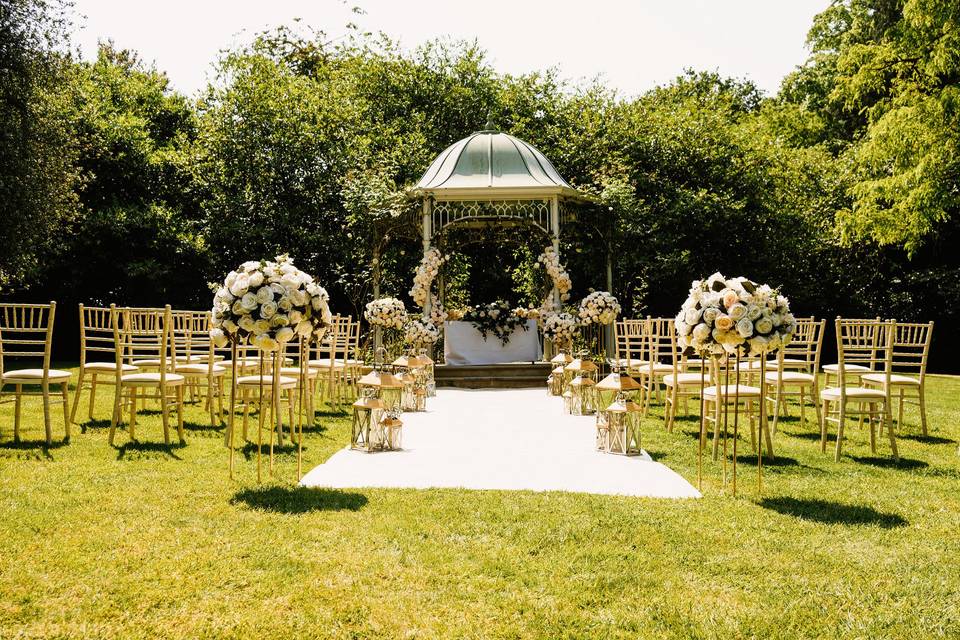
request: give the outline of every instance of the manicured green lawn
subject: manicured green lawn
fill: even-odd
[[[741,496],[735,499],[719,492],[719,465],[706,463],[705,499],[676,501],[556,493],[386,490],[327,491],[294,488],[295,461],[289,452],[279,457],[279,482],[256,486],[254,463],[238,456],[239,480],[229,481],[221,431],[207,428],[201,408],[188,408],[188,446],[164,448],[157,414],[138,421],[139,444],[130,444],[121,432],[116,449],[107,444],[108,393],[98,398],[97,422],[76,431],[70,444],[44,448],[38,401],[26,405],[25,443],[12,443],[12,405],[0,405],[0,637],[146,638],[151,637],[526,638],[687,637],[956,638],[960,633],[960,378],[936,377],[929,386],[931,437],[921,439],[915,413],[908,410],[899,465],[891,462],[882,440],[878,456],[870,455],[866,435],[851,422],[845,458],[838,464],[819,451],[814,428],[788,419],[777,436],[780,459],[766,471],[764,498],[756,499],[751,465],[741,467]],[[649,418],[644,445],[656,458],[696,482],[694,421],[681,422],[674,434],[664,433],[659,415]],[[305,471],[324,460],[348,441],[348,421],[329,413],[305,441]]]

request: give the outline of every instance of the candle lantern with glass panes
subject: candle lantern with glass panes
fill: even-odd
[[[564,389],[564,366],[558,364],[551,372],[547,379],[548,394],[552,396],[561,396]]]
[[[606,415],[606,429],[607,435],[606,452],[610,453],[630,456],[641,454],[641,421],[642,407],[629,399],[621,392],[616,397],[614,401],[604,409]]]
[[[592,379],[583,375],[577,375],[569,384],[569,390],[572,394],[571,415],[576,415],[580,416],[591,415],[596,411],[596,382]]]
[[[352,427],[351,448],[368,452],[380,450],[384,447],[384,432],[381,426],[381,416],[385,406],[381,400],[376,397],[376,390],[369,386],[362,389],[359,397],[352,405]]]
[[[435,365],[434,360],[430,358],[427,349],[420,349],[419,356],[424,366],[425,385],[427,397],[436,397]]]

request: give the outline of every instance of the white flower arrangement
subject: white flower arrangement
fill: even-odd
[[[431,301],[429,317],[429,322],[439,329],[448,318],[448,314],[439,298],[436,294],[431,294]]]
[[[378,299],[371,302],[366,305],[364,316],[371,326],[379,326],[390,329],[403,329],[407,321],[407,312],[404,304],[401,300],[394,298],[388,297]]]
[[[527,330],[526,318],[517,314],[515,309],[511,308],[509,304],[504,301],[498,301],[475,307],[467,307],[462,316],[463,320],[473,323],[485,339],[490,332],[505,344],[509,341],[511,335],[518,327]]]
[[[425,254],[420,263],[415,273],[413,286],[409,292],[413,301],[418,307],[423,308],[429,298],[431,300],[431,307],[435,298],[430,292],[432,284],[444,262],[449,259],[443,256],[439,250],[435,248],[430,248]]]
[[[551,309],[542,311],[539,319],[542,332],[545,337],[560,345],[570,345],[577,331],[579,324],[577,318],[569,313]]]
[[[561,300],[565,302],[569,300],[570,296],[569,292],[572,288],[572,281],[568,273],[562,265],[558,254],[553,247],[547,247],[538,258],[538,263],[542,263],[553,285],[560,294]]]
[[[693,282],[688,296],[675,320],[680,348],[692,348],[695,352],[716,355],[739,352],[742,356],[773,352],[789,344],[796,329],[796,320],[790,312],[788,299],[767,285],[758,285],[742,277],[728,279],[718,272],[706,279]]]
[[[229,273],[222,284],[212,284],[211,289],[215,291],[213,307],[211,313],[213,327],[210,332],[211,338],[218,347],[224,346],[231,340],[249,339],[249,343],[266,351],[276,350],[297,336],[319,340],[332,322],[328,295],[325,289],[315,283],[313,277],[297,268],[287,254],[283,254],[270,261],[248,261]]]
[[[578,314],[581,324],[585,325],[592,324],[608,325],[614,322],[621,311],[621,306],[616,298],[611,293],[604,291],[595,291],[581,301]]]
[[[440,331],[438,327],[432,323],[418,319],[414,319],[407,323],[404,329],[404,339],[406,343],[416,347],[424,347],[435,344],[440,339]]]

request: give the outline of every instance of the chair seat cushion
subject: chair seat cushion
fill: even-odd
[[[292,366],[290,367],[281,367],[280,372],[281,376],[287,376],[299,378],[301,372],[299,367]],[[308,367],[306,371],[307,378],[315,378],[318,374],[317,369],[312,369]]]
[[[697,372],[698,373],[679,373],[676,377],[678,385],[687,386],[699,385],[701,378],[701,373]],[[674,380],[675,376],[671,373],[663,377],[663,383],[667,386],[674,386]]]
[[[160,384],[162,375],[158,372],[145,372],[143,373],[135,373],[121,376],[121,384],[124,386],[156,386]],[[183,376],[172,373],[167,373],[165,379],[167,385],[177,385],[182,384],[184,380]]]
[[[646,366],[649,364],[648,362],[640,359],[633,359],[621,358],[615,360],[616,365],[622,368],[638,369],[638,368]]]
[[[799,369],[806,368],[808,365],[807,361],[801,359],[789,358],[783,358],[783,367],[786,369]],[[766,360],[766,369],[775,371],[779,367],[776,359]],[[752,370],[758,370],[762,367],[759,359],[750,362],[748,368]]]
[[[784,383],[803,384],[812,384],[814,381],[814,375],[796,371],[783,371],[782,376],[782,380]],[[778,379],[778,374],[775,370],[774,372],[766,372],[765,377],[766,381],[770,383],[776,383]]]
[[[258,366],[260,362],[259,358],[251,357],[245,358],[238,358],[236,362],[237,366],[241,368],[248,367],[246,368]],[[218,366],[221,366],[225,368],[230,368],[234,365],[232,360],[229,359],[218,362]]]
[[[891,374],[890,379],[890,385],[915,386],[919,386],[920,382],[918,378],[899,374]],[[872,373],[861,376],[861,380],[867,382],[879,384],[884,384],[886,379],[885,373]]]
[[[44,369],[22,369],[8,371],[3,373],[2,380],[7,383],[34,384],[39,383],[43,378]],[[48,369],[48,380],[53,381],[62,381],[71,378],[71,372],[53,369]]]
[[[721,385],[717,386],[709,386],[704,389],[704,396],[708,398],[715,398],[719,390],[721,396],[727,397],[732,399],[737,395],[742,398],[760,397],[761,391],[759,387],[747,385]]]
[[[255,375],[243,376],[237,378],[237,382],[238,386],[259,388],[262,379],[262,383],[265,388],[271,387],[273,383],[273,376],[269,375],[259,376]],[[280,376],[278,382],[281,388],[292,388],[296,386],[297,382],[296,378],[284,376]]]
[[[851,386],[844,389],[847,398],[859,400],[863,399],[870,400],[885,400],[886,394],[881,390],[862,387],[857,387]],[[832,400],[836,400],[840,399],[841,391],[840,387],[829,387],[822,390],[820,395],[822,399]]]
[[[870,368],[862,365],[850,364],[844,364],[845,373],[852,373],[867,372],[871,371]],[[839,364],[829,364],[823,366],[823,371],[831,373],[837,373],[839,369]]]
[[[191,375],[207,375],[210,370],[208,364],[192,363],[194,364],[178,364],[175,369],[177,373]],[[226,373],[226,369],[218,365],[213,365],[211,374],[216,377]]]
[[[161,360],[158,358],[146,358],[144,359],[136,359],[132,361],[132,364],[139,367],[159,367],[161,364]],[[169,359],[166,361],[169,362]]]
[[[116,364],[113,362],[89,362],[84,365],[84,370],[95,371],[104,371],[115,372],[116,368]],[[121,365],[123,372],[133,372],[139,369],[134,365],[125,363]]]

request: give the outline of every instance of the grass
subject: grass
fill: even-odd
[[[187,408],[187,446],[163,447],[158,415],[138,419],[138,444],[119,434],[115,448],[107,444],[108,393],[101,394],[94,421],[75,431],[71,443],[44,447],[37,401],[25,405],[24,443],[12,443],[12,405],[0,405],[0,638],[378,637],[415,638],[714,638],[718,637],[917,638],[956,637],[960,634],[960,482],[960,378],[935,377],[928,388],[931,437],[918,436],[917,415],[908,409],[899,464],[869,451],[866,435],[851,424],[844,460],[820,454],[813,426],[786,419],[777,437],[778,461],[766,468],[764,496],[756,497],[750,464],[740,467],[741,496],[735,499],[719,491],[719,465],[706,463],[705,499],[678,501],[556,493],[437,490],[310,490],[294,486],[294,455],[286,451],[278,459],[279,482],[255,484],[254,447],[238,455],[238,480],[229,481],[221,431],[210,429],[200,408]],[[647,420],[644,445],[656,458],[696,482],[695,423],[683,420],[667,435],[658,414]],[[319,464],[348,441],[349,427],[345,414],[330,410],[306,437],[304,468]]]

